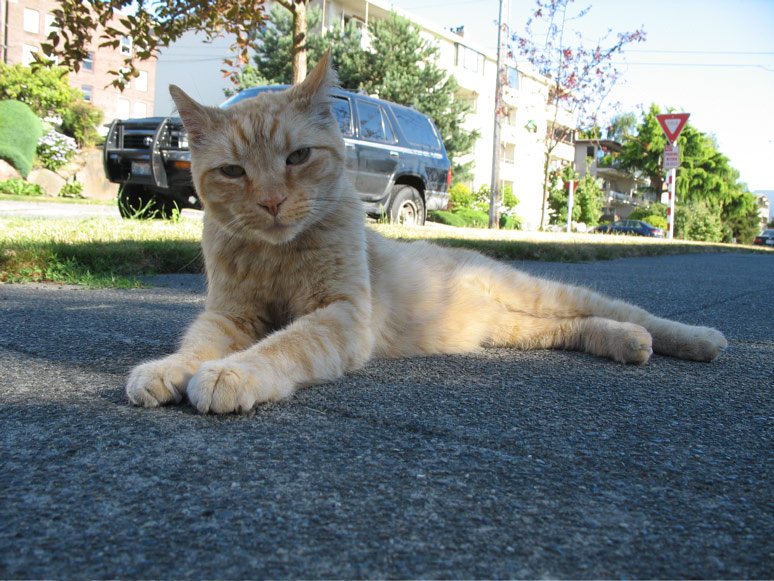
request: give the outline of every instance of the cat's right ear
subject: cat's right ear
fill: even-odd
[[[207,130],[212,120],[212,115],[209,109],[201,105],[188,96],[185,92],[175,85],[169,85],[169,91],[171,96],[177,107],[181,119],[188,135],[189,142],[195,145],[201,145],[207,132]]]

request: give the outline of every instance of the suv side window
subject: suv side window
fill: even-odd
[[[357,105],[359,120],[359,132],[361,137],[365,139],[390,142],[394,142],[394,136],[388,120],[381,108],[377,105],[358,100]]]
[[[440,145],[436,133],[431,125],[429,120],[423,115],[417,112],[398,107],[393,107],[393,113],[397,119],[404,134],[408,141],[415,145],[427,147],[437,150]]]
[[[343,136],[349,136],[353,135],[352,124],[352,118],[349,99],[335,97],[331,104],[331,109],[334,116],[337,120],[339,124],[341,132]]]

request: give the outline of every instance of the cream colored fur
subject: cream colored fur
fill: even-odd
[[[287,397],[300,387],[330,381],[376,357],[401,357],[423,354],[468,352],[484,345],[503,345],[521,349],[554,348],[581,350],[625,363],[644,364],[654,351],[687,359],[711,361],[727,346],[723,335],[714,329],[690,326],[655,317],[632,305],[607,298],[587,290],[538,279],[470,251],[446,249],[422,242],[404,243],[388,240],[364,227],[364,212],[344,172],[344,144],[328,106],[328,91],[336,83],[326,59],[300,84],[282,93],[266,93],[226,110],[203,108],[174,86],[170,89],[191,140],[194,181],[205,209],[202,244],[208,281],[206,308],[186,333],[176,354],[135,367],[127,382],[130,402],[150,407],[180,401],[185,396],[202,412],[244,412],[258,403]]]

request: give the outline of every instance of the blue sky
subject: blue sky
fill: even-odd
[[[613,34],[644,28],[648,41],[634,45],[618,60],[623,79],[610,94],[610,101],[622,103],[622,110],[636,111],[653,103],[691,113],[690,123],[700,131],[715,135],[721,152],[728,156],[751,190],[774,190],[774,7],[774,0],[646,0],[576,0],[574,6],[580,8],[591,6],[589,13],[571,25],[589,44],[612,28]],[[465,24],[465,36],[495,51],[499,0],[393,0],[393,5],[449,28]],[[534,0],[511,0],[508,24],[514,31],[521,31],[535,5]]]

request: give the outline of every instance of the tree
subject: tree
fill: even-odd
[[[391,13],[387,19],[372,21],[369,26],[371,45],[369,50],[362,49],[361,34],[354,24],[329,29],[324,35],[310,35],[307,41],[308,59],[310,66],[316,64],[329,47],[343,88],[363,91],[393,102],[413,107],[432,118],[439,130],[448,154],[454,165],[454,173],[464,173],[465,168],[455,160],[469,153],[479,135],[477,131],[468,131],[462,127],[470,105],[455,96],[459,88],[455,79],[437,66],[438,48],[420,36],[420,30],[406,18]],[[254,58],[255,65],[244,68],[239,78],[242,88],[256,84],[291,84],[292,75],[289,64],[292,51],[292,30],[290,14],[276,6],[271,13],[270,25],[258,32],[256,37],[260,44]],[[307,14],[310,29],[316,28],[320,21],[320,10],[310,9]]]
[[[588,170],[579,183],[575,195],[575,203],[579,209],[579,215],[577,220],[589,226],[597,226],[602,215],[602,190],[598,180]],[[590,160],[587,159],[586,167],[591,167]]]
[[[198,0],[166,0],[162,1],[132,0],[58,0],[59,6],[54,12],[53,30],[41,46],[44,57],[36,53],[38,67],[49,64],[54,57],[62,67],[76,71],[87,57],[90,45],[96,37],[100,46],[118,48],[123,37],[132,39],[132,50],[123,61],[121,69],[110,72],[116,77],[111,84],[122,90],[139,72],[134,65],[136,60],[146,60],[158,55],[160,49],[168,46],[188,31],[203,32],[208,42],[220,36],[234,35],[236,39],[232,46],[232,52],[236,53],[235,59],[225,59],[224,64],[232,68],[238,63],[247,63],[248,49],[256,47],[254,33],[264,24],[263,0],[215,0],[210,2]]]
[[[718,151],[716,142],[713,137],[702,133],[688,123],[677,140],[681,151],[681,164],[677,173],[676,196],[675,233],[677,237],[697,240],[750,242],[758,227],[757,209],[754,198],[745,185],[739,182],[739,172],[731,166],[728,158]],[[664,185],[664,172],[662,168],[662,158],[666,140],[656,118],[661,110],[653,103],[637,129],[637,134],[626,137],[623,142],[623,149],[618,159],[623,170],[643,172],[649,179],[653,190],[660,195]]]
[[[548,218],[549,177],[552,161],[552,155],[557,146],[572,133],[573,128],[560,123],[560,113],[565,110],[576,117],[578,126],[593,126],[597,124],[598,110],[620,74],[612,63],[612,57],[622,52],[625,45],[646,40],[642,30],[617,34],[617,39],[606,44],[607,36],[590,48],[584,47],[581,40],[576,46],[570,46],[566,38],[570,36],[569,22],[581,18],[587,14],[590,8],[583,9],[574,14],[568,11],[574,0],[536,0],[536,7],[525,28],[525,34],[511,36],[518,50],[549,82],[547,105],[549,116],[548,129],[544,141],[544,173],[543,198],[540,228],[544,228]],[[532,39],[544,39],[541,45]]]
[[[373,21],[369,27],[372,39],[371,49],[365,53],[367,75],[358,88],[387,100],[413,107],[432,118],[438,128],[449,156],[455,162],[454,171],[464,171],[464,167],[455,161],[470,152],[479,136],[479,131],[469,131],[463,128],[464,119],[472,106],[455,96],[460,87],[456,80],[437,65],[439,49],[421,36],[419,29],[407,19],[391,12],[387,19]]]
[[[551,170],[549,178],[550,182],[548,203],[551,211],[550,224],[557,225],[566,225],[568,220],[568,183],[577,181],[579,177],[573,168],[571,164],[567,164],[561,170],[557,169]],[[581,209],[575,197],[572,210],[572,221],[580,221]]]
[[[638,171],[644,174],[649,180],[651,188],[659,197],[664,188],[664,173],[661,160],[664,148],[667,142],[656,116],[662,112],[657,105],[652,104],[637,129],[637,134],[624,139],[622,150],[618,158],[622,170],[631,172]]]
[[[292,55],[291,84],[299,83],[306,77],[308,49],[307,43],[309,37],[308,30],[314,27],[309,27],[307,21],[307,6],[311,0],[277,0],[277,3],[282,6],[292,14],[292,33],[291,37]]]
[[[68,82],[66,69],[56,67],[36,72],[32,72],[28,66],[18,65],[0,65],[0,100],[17,100],[23,102],[29,106],[40,119],[49,116],[63,116],[66,110],[81,98],[81,93]]]

